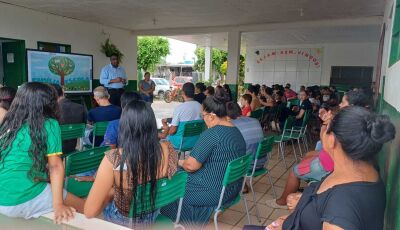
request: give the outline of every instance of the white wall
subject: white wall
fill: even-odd
[[[111,41],[119,48],[124,55],[122,66],[124,66],[126,70],[129,79],[136,79],[136,59],[134,55],[136,51],[135,35],[130,31],[105,26],[98,24],[85,22],[35,11],[6,4],[0,3],[0,37],[6,38],[21,39],[26,41],[26,48],[37,49],[37,41],[70,44],[73,53],[93,54],[94,67],[94,78],[98,79],[102,67],[109,62],[108,58],[100,52],[100,46],[103,41],[110,36]]]
[[[393,0],[386,1],[385,14],[384,18],[386,25],[386,30],[384,50],[382,65],[382,77],[386,76],[384,93],[384,97],[385,101],[392,105],[394,107],[400,112],[400,101],[398,97],[399,96],[400,82],[400,61],[389,67],[389,61],[391,41],[392,31],[392,20],[390,17],[390,13],[392,9],[393,4]],[[393,16],[396,12],[393,8]]]
[[[298,44],[282,46],[247,47],[246,62],[246,83],[254,83],[254,76],[252,76],[254,67],[252,61],[256,55],[253,50],[260,49],[270,49],[293,48],[322,48],[323,50],[321,72],[321,85],[329,85],[330,81],[331,69],[332,66],[373,66],[375,71],[377,61],[378,43],[334,43],[330,44],[320,44],[300,45]],[[306,83],[308,80],[302,78],[301,83],[289,82],[298,89],[300,85]],[[309,82],[314,84],[315,82]]]

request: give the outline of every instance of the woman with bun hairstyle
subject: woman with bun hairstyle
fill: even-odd
[[[352,106],[343,109],[334,117],[328,126],[327,130],[322,136],[322,142],[325,150],[329,153],[335,164],[335,170],[320,182],[311,184],[304,192],[293,213],[289,216],[280,218],[267,227],[260,227],[264,229],[271,229],[297,230],[310,229],[339,230],[343,229],[350,230],[372,230],[383,229],[383,224],[385,208],[385,187],[378,173],[373,164],[375,157],[385,143],[395,138],[395,128],[386,115],[376,115],[365,108],[356,106]],[[251,226],[244,229],[259,229]]]
[[[216,96],[209,96],[203,101],[202,108],[202,114],[208,129],[201,134],[189,157],[184,160],[179,160],[179,166],[184,170],[189,173],[181,215],[181,222],[185,225],[195,225],[200,228],[207,224],[212,213],[218,205],[225,171],[229,162],[246,154],[246,144],[244,139],[240,132],[231,122],[227,121],[226,101]],[[240,192],[242,183],[234,183],[227,187],[223,202],[225,204],[233,201]],[[175,219],[178,207],[178,203],[174,203],[160,210],[162,214]]]

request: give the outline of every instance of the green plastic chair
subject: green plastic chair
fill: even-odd
[[[182,152],[191,151],[201,134],[206,128],[205,122],[202,120],[197,120],[193,121],[189,121],[184,123],[183,131],[179,148],[177,149],[178,153],[178,158],[179,160]],[[186,141],[189,141],[190,138],[191,145],[186,144]]]
[[[297,155],[294,146],[293,138],[292,137],[294,121],[295,121],[295,117],[291,116],[289,116],[286,120],[281,135],[277,136],[273,136],[274,138],[274,143],[278,143],[279,145],[278,152],[278,156],[280,155],[283,160],[284,163],[286,168],[288,168],[285,158],[285,148],[286,142],[291,141],[295,158],[295,161],[297,161]]]
[[[251,112],[250,117],[254,118],[258,120],[261,120],[262,117],[264,112],[264,108],[261,108],[257,109]]]
[[[300,100],[298,99],[290,99],[292,100],[288,100],[287,103],[287,108],[289,108],[294,105],[299,105],[300,104]]]
[[[309,148],[308,147],[308,142],[306,134],[307,130],[307,126],[309,122],[311,115],[311,110],[307,110],[304,114],[302,124],[301,126],[295,126],[293,127],[293,131],[291,137],[297,141],[298,146],[300,153],[301,157],[303,155],[302,153],[302,149],[300,144],[300,140],[302,140],[304,144],[305,152],[307,152]]]
[[[225,173],[223,181],[223,185],[218,205],[215,210],[214,217],[214,221],[215,229],[218,230],[218,214],[228,208],[236,204],[240,201],[242,194],[243,189],[245,185],[245,177],[248,171],[252,158],[251,153],[241,157],[230,162],[227,167]],[[240,179],[244,179],[242,184],[242,188],[240,192],[234,201],[227,204],[222,204],[225,193],[226,187],[235,182],[242,180]],[[243,199],[245,205],[248,221],[250,225],[251,223],[248,207],[246,199]]]
[[[63,141],[68,140],[76,139],[80,139],[84,137],[85,133],[86,124],[82,123],[78,123],[80,124],[68,124],[60,125],[61,132],[61,136]],[[83,146],[82,144],[82,140],[81,139],[79,150],[82,150]]]
[[[154,202],[154,210],[151,206],[150,199],[151,196],[150,183],[143,185],[137,187],[136,198],[137,202],[136,211],[136,216],[142,213],[150,213],[156,210],[166,206],[178,200],[179,199],[178,212],[174,223],[169,218],[159,214],[156,219],[155,226],[163,229],[167,227],[172,229],[175,227],[183,227],[178,224],[180,219],[181,212],[183,199],[185,192],[188,174],[182,171],[175,174],[170,180],[167,178],[159,179],[157,182],[157,187],[156,198]],[[132,202],[129,216],[133,221],[134,213],[134,202]],[[143,189],[145,189],[144,198],[144,203],[141,203]],[[131,226],[135,225],[131,221]]]
[[[79,197],[86,197],[88,194],[94,182],[80,182],[76,180],[72,176],[81,173],[87,172],[94,169],[98,168],[104,156],[104,153],[109,149],[108,145],[103,147],[98,147],[86,150],[73,153],[69,155],[65,158],[65,173],[66,179],[64,187],[69,192]]]
[[[245,180],[249,179],[250,188],[252,192],[253,197],[253,201],[255,205],[257,219],[260,221],[260,217],[259,212],[257,205],[257,201],[255,192],[253,186],[253,178],[264,175],[266,174],[270,184],[271,184],[275,199],[277,196],[274,185],[272,181],[271,174],[270,176],[269,171],[267,168],[270,156],[272,152],[274,142],[274,138],[272,135],[271,137],[267,137],[262,140],[259,144],[254,158],[253,164],[254,164],[247,173]],[[267,158],[267,161],[264,167],[265,168],[258,169],[256,170],[257,161],[263,158]]]
[[[94,125],[93,129],[92,148],[96,147],[95,146],[95,137],[98,136],[104,137],[109,122],[107,121],[105,122],[96,122]]]

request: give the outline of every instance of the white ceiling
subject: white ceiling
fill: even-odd
[[[380,0],[0,0],[4,2],[40,11],[77,19],[126,29],[135,30],[163,29],[193,27],[228,26],[267,23],[287,22],[355,18],[383,15],[384,1]]]
[[[246,47],[262,46],[285,45],[308,44],[339,43],[366,42],[378,42],[379,40],[381,28],[380,25],[368,25],[364,26],[346,26],[326,27],[308,28],[285,30],[281,30],[243,33],[241,42],[242,52],[245,52]],[[214,34],[182,35],[174,36],[168,36],[168,37],[187,42],[193,43],[203,47],[210,45],[210,46],[226,50],[227,48],[227,33],[216,33]]]

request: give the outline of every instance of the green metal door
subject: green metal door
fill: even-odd
[[[4,75],[3,84],[11,87],[16,88],[20,85],[27,81],[26,72],[25,44],[25,41],[12,41],[8,42],[2,42],[2,51],[3,61]]]

